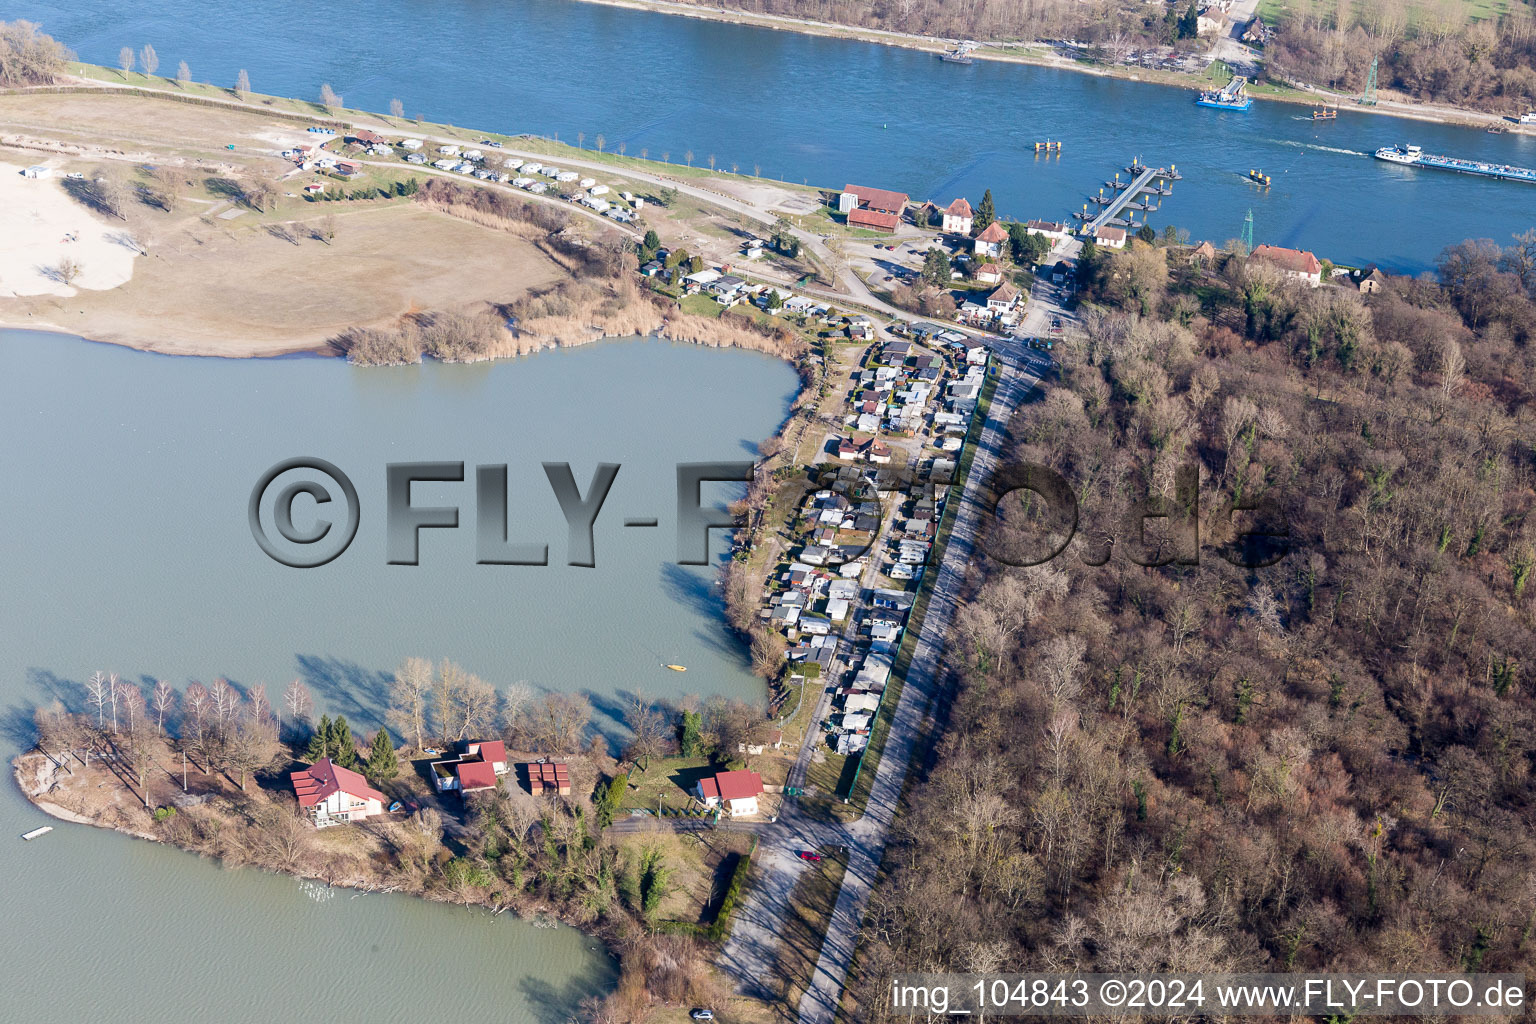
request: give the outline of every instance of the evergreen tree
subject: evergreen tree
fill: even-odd
[[[701,738],[702,722],[701,716],[698,712],[684,711],[682,715],[679,743],[680,753],[685,757],[695,758],[702,755],[702,742]]]
[[[704,262],[702,256],[698,255],[694,255],[689,263],[691,273],[698,273],[704,269]]]
[[[923,279],[933,285],[940,287],[947,286],[951,279],[951,265],[950,258],[940,249],[934,248],[929,250],[925,258],[922,273]]]
[[[306,759],[313,763],[332,755],[329,745],[331,733],[331,722],[328,715],[323,715],[315,731],[311,736],[305,755]]]
[[[657,250],[661,247],[659,236],[654,229],[648,229],[645,234],[643,241],[644,248],[653,252]]]
[[[1198,37],[1198,12],[1194,0],[1192,0],[1178,23],[1177,34],[1180,39]]]
[[[358,762],[357,747],[356,741],[344,716],[338,716],[331,723],[332,732],[329,744],[333,763],[341,767],[351,769],[355,768]]]
[[[973,215],[973,235],[978,235],[982,232],[996,219],[995,205],[991,190],[987,188]]]
[[[378,784],[398,776],[399,764],[397,753],[386,729],[380,728],[374,737],[364,771],[369,780]]]
[[[1149,244],[1154,244],[1157,239],[1157,232],[1148,224],[1143,224],[1138,230],[1136,234],[1137,238]]]

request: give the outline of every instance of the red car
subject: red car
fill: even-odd
[[[811,851],[801,851],[797,854],[800,858],[807,861],[818,862],[822,859],[821,855]]]

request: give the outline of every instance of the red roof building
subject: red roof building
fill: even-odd
[[[1008,232],[998,221],[994,221],[975,236],[973,251],[978,254],[996,257],[1001,255],[1003,244],[1008,240]]]
[[[758,798],[764,791],[762,780],[759,773],[747,770],[735,770],[700,779],[697,785],[697,794],[707,807],[724,807],[732,817],[759,813]]]
[[[569,796],[571,791],[567,764],[543,761],[525,764],[528,773],[530,793],[541,795],[547,791]]]
[[[1008,232],[998,221],[994,221],[976,236],[977,241],[992,243],[1000,243],[1008,239]]]
[[[355,141],[369,145],[376,145],[383,144],[387,141],[383,137],[370,130],[363,129],[353,132],[351,136]]]
[[[909,200],[908,194],[893,191],[859,186],[848,184],[843,191],[857,197],[859,208],[896,215],[902,212]]]
[[[495,789],[497,777],[493,765],[486,761],[468,761],[458,763],[456,770],[459,791],[463,793]]]
[[[507,773],[505,745],[502,741],[473,741],[466,744],[464,753],[456,758],[433,762],[431,768],[439,793],[457,789],[462,793],[495,788],[497,777]]]
[[[316,824],[322,826],[344,821],[360,820],[383,811],[384,795],[369,785],[361,774],[334,765],[329,758],[324,758],[302,771],[290,773],[290,778],[301,808],[309,810]]]
[[[857,227],[889,233],[893,233],[899,225],[899,218],[893,214],[861,208],[857,208],[849,212],[847,216],[847,223],[849,227]]]
[[[466,748],[465,760],[478,757],[482,761],[493,764],[497,774],[505,774],[506,753],[504,741],[494,740],[492,741],[477,741],[469,743]]]
[[[972,207],[964,197],[960,197],[955,200],[946,208],[945,213],[952,216],[963,217],[973,217],[973,212]]]
[[[1275,266],[1288,276],[1306,280],[1315,285],[1321,281],[1321,263],[1311,251],[1293,249],[1262,244],[1253,249],[1251,258]]]

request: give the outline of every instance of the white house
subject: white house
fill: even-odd
[[[438,152],[443,155],[448,156],[457,156],[460,152],[460,148],[456,145],[449,144],[438,147]]]
[[[411,151],[421,150],[423,144],[422,140],[414,138],[406,138],[399,143],[400,147],[406,150]]]
[[[965,198],[961,197],[956,199],[944,210],[942,218],[942,230],[947,233],[966,235],[970,234],[973,226],[973,210]]]
[[[764,791],[760,773],[744,770],[737,770],[719,773],[699,780],[696,789],[697,795],[707,808],[722,808],[732,817],[755,815],[759,812],[758,798]]]
[[[329,758],[324,758],[304,770],[289,774],[300,808],[308,812],[316,827],[361,820],[384,812],[384,798],[382,793],[372,788],[360,774],[334,765]]]
[[[1069,230],[1066,224],[1058,222],[1051,222],[1040,220],[1031,220],[1025,223],[1025,228],[1028,233],[1042,236],[1053,242],[1065,240],[1069,234]]]
[[[1125,227],[1105,226],[1097,229],[1093,239],[1097,245],[1115,248],[1124,248],[1128,237]]]
[[[974,251],[977,256],[997,257],[1001,256],[1008,239],[1008,233],[999,222],[995,221],[974,238]]]

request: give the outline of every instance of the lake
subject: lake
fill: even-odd
[[[228,360],[157,356],[55,335],[0,330],[0,464],[10,497],[0,508],[0,549],[8,583],[0,592],[0,694],[7,758],[27,744],[30,706],[57,697],[82,708],[82,681],[97,668],[139,680],[265,682],[274,694],[293,677],[305,680],[323,711],[344,713],[359,731],[378,726],[391,671],[404,656],[450,657],[492,682],[591,694],[600,730],[617,732],[612,713],[623,694],[761,696],[762,688],[723,622],[713,568],[676,566],[675,463],[744,460],[782,422],[798,383],[792,367],[761,354],[652,341],[609,342],[488,364],[359,369],[335,359]],[[224,871],[187,854],[72,824],[29,844],[12,838],[46,819],[6,786],[0,866],[10,894],[0,948],[13,1020],[383,1020],[486,1015],[519,1022],[562,1021],[578,999],[611,984],[609,959],[581,934],[393,896],[311,898],[294,878]],[[321,569],[293,569],[267,558],[253,540],[245,508],[255,482],[274,463],[301,454],[328,459],[356,481],[362,524],[349,550]],[[415,485],[413,504],[460,506],[460,529],[422,531],[419,566],[385,564],[385,465],[405,461],[465,461],[467,483]],[[549,543],[550,566],[475,565],[474,465],[509,465],[511,537]],[[540,464],[567,461],[584,493],[598,461],[621,466],[595,527],[595,568],[568,566],[565,522]],[[345,985],[293,969],[309,956],[348,963]],[[624,517],[658,517],[657,529],[625,529]],[[730,485],[707,485],[706,500],[727,500]],[[663,661],[688,665],[686,676],[663,669]]]
[[[1395,119],[1344,108],[1336,122],[1312,123],[1305,107],[1257,101],[1246,114],[1198,109],[1187,90],[1034,67],[983,62],[961,67],[904,49],[557,0],[359,0],[316,21],[314,6],[293,0],[250,4],[210,0],[189,17],[185,3],[151,0],[129,5],[102,0],[16,0],[8,16],[34,19],[88,60],[114,66],[121,46],[155,45],[165,74],[185,58],[196,80],[231,86],[239,69],[248,69],[255,91],[314,99],[326,81],[354,107],[384,111],[398,97],[409,115],[504,132],[529,132],[616,148],[682,163],[691,149],[694,162],[828,186],[854,181],[942,201],[992,188],[999,212],[1019,218],[1063,219],[1136,155],[1153,164],[1175,164],[1185,177],[1152,224],[1174,224],[1218,243],[1238,236],[1251,208],[1256,241],[1315,249],[1320,257],[1410,273],[1430,268],[1443,246],[1472,236],[1501,242],[1536,223],[1536,186],[1385,165],[1368,155],[1386,144],[1417,141],[1425,150],[1536,167],[1536,138]],[[1274,186],[1263,193],[1244,179],[1250,168],[1270,174]],[[1033,142],[1064,140],[1060,156],[1035,157]]]

